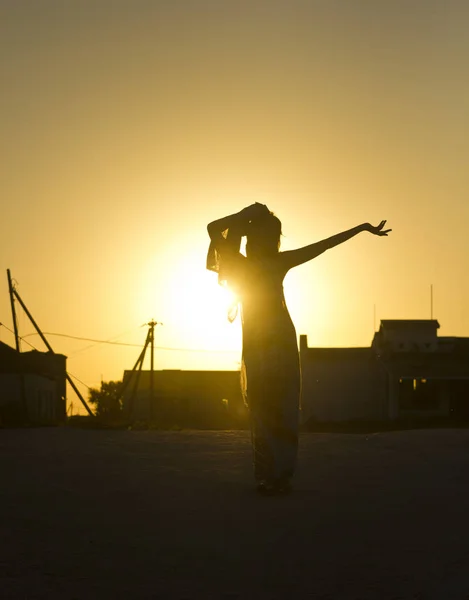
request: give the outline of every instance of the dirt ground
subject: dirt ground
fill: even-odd
[[[294,493],[287,497],[261,498],[254,491],[251,468],[250,438],[247,432],[198,432],[112,431],[60,428],[54,429],[0,430],[0,597],[28,599],[160,598],[165,599],[295,599],[460,600],[469,598],[469,430],[427,430],[370,434],[303,434]]]

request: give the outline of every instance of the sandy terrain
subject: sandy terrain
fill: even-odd
[[[271,599],[279,598],[461,600],[469,597],[469,430],[412,431],[374,434],[303,434],[294,494],[281,498],[263,498],[254,493],[250,462],[250,442],[247,432],[178,432],[104,431],[62,429],[0,430],[0,597],[30,599],[158,598]]]

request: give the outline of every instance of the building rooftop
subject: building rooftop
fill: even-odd
[[[16,349],[3,342],[0,341],[0,355],[6,354],[13,355],[11,354],[16,354]]]
[[[393,320],[385,319],[381,321],[381,327],[391,329],[409,329],[419,327],[430,327],[438,329],[440,326],[439,322],[435,319],[397,319]]]

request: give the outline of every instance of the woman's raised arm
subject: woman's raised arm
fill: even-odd
[[[209,235],[212,241],[215,245],[219,244],[224,245],[227,240],[223,234],[227,229],[231,230],[241,237],[245,235],[245,231],[250,220],[263,213],[268,211],[267,207],[259,203],[255,203],[245,208],[239,212],[214,221],[208,224],[207,229]]]
[[[226,240],[222,233],[228,229],[233,229],[242,230],[246,220],[242,218],[242,211],[216,220],[208,224],[207,230],[211,240],[216,243],[220,241],[223,243]]]
[[[327,250],[341,244],[362,232],[366,231],[379,236],[387,236],[391,229],[385,230],[383,229],[386,222],[384,219],[378,226],[373,226],[369,223],[365,223],[346,231],[340,233],[326,239],[295,250],[282,252],[281,256],[287,270],[294,267],[309,261],[318,256]]]

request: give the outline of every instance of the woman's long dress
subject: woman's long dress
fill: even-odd
[[[298,443],[299,407],[301,379],[296,333],[284,299],[283,282],[286,273],[280,253],[264,261],[244,260],[239,285],[242,310],[243,344],[243,361],[242,376],[244,397],[250,412],[255,479],[271,483],[278,481],[288,481],[295,471]]]
[[[243,338],[243,349],[241,381],[244,398],[250,413],[255,478],[259,482],[271,483],[288,481],[294,473],[297,458],[301,378],[296,333],[284,299],[283,281],[289,267],[280,252],[263,259],[249,259],[239,253],[241,235],[238,231],[226,230],[225,235],[224,254],[220,253],[215,243],[211,242],[207,257],[207,268],[218,273],[220,282],[226,282],[236,292],[241,303]]]

